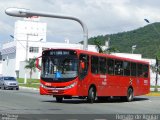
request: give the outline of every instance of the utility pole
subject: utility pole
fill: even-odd
[[[28,59],[28,44],[29,34],[27,34],[26,45],[26,62]]]

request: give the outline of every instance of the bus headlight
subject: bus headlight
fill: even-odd
[[[42,88],[46,88],[46,86],[40,83],[40,85]]]
[[[70,85],[65,87],[65,89],[73,88],[74,87],[77,85],[77,82],[75,82]]]

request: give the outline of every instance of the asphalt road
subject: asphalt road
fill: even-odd
[[[96,101],[96,103],[92,104],[86,102],[86,100],[73,99],[71,100],[64,100],[63,103],[57,103],[53,97],[51,96],[43,96],[39,95],[38,91],[28,90],[18,90],[20,91],[12,90],[0,90],[0,113],[1,115],[5,115],[6,113],[13,114],[37,114],[41,115],[46,114],[61,114],[59,115],[61,118],[62,114],[72,114],[76,115],[83,114],[90,114],[95,115],[102,114],[106,115],[107,114],[160,114],[160,97],[139,96],[135,98],[133,102],[124,102],[119,99],[113,99],[107,102],[100,102]]]

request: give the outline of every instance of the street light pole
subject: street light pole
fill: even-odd
[[[84,44],[83,49],[86,50],[88,49],[88,30],[86,25],[81,20],[77,18],[72,16],[60,15],[49,13],[39,12],[35,11],[31,11],[27,9],[17,8],[9,8],[7,9],[6,9],[5,13],[8,15],[16,17],[29,17],[36,16],[49,17],[53,18],[66,19],[73,20],[77,22],[82,26],[83,32],[83,40]]]
[[[28,41],[29,35],[27,33],[26,46],[26,56],[25,59],[27,63],[28,60]],[[25,69],[24,84],[27,84],[27,70]]]

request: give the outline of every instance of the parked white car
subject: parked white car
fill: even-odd
[[[19,90],[19,86],[17,81],[16,78],[8,76],[0,76],[0,88],[4,90],[7,89],[14,89]]]

